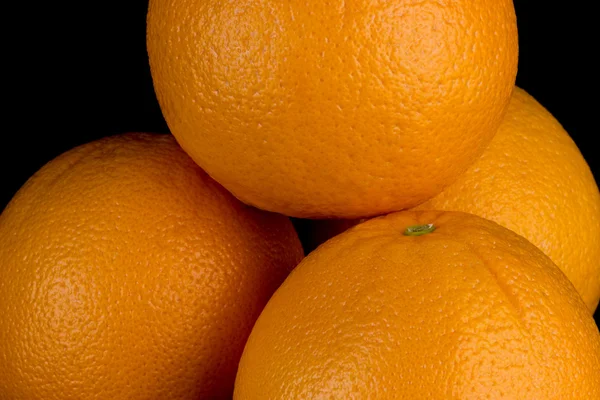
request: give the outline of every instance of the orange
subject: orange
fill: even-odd
[[[405,211],[367,221],[330,240],[306,257],[277,290],[257,320],[240,361],[234,394],[234,400],[265,399],[417,399],[440,400],[454,399],[587,400],[600,398],[600,334],[586,306],[570,282],[552,261],[526,239],[491,221],[466,213]],[[433,224],[433,232],[417,236],[403,236],[408,227]]]
[[[166,399],[230,398],[239,357],[252,326],[266,301],[302,256],[299,241],[288,218],[244,206],[194,164],[168,135],[129,134],[104,139],[73,149],[47,164],[24,185],[0,216],[0,398],[9,400]]]
[[[518,47],[516,18],[512,0],[456,0],[451,2],[400,0],[309,0],[150,0],[147,21],[147,47],[155,90],[163,113],[171,131],[183,148],[205,171],[242,201],[260,208],[298,217],[365,217],[414,206],[434,196],[455,179],[480,155],[495,133],[508,106],[517,71]]]
[[[516,88],[507,114],[497,134],[481,158],[463,175],[441,194],[417,208],[468,212],[490,219],[524,236],[546,253],[563,271],[573,283],[592,312],[597,307],[600,297],[600,192],[588,165],[574,142],[556,119],[532,97],[520,88]],[[311,248],[356,223],[356,221],[323,221],[319,222],[301,222],[305,232],[309,236],[307,246]]]

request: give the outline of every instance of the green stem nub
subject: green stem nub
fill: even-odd
[[[415,225],[407,227],[403,234],[406,236],[419,236],[428,234],[434,231],[437,228],[432,224],[427,224],[423,225]]]

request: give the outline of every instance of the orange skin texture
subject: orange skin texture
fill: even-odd
[[[130,134],[103,139],[71,150],[44,166],[20,189],[0,217],[0,400],[172,399],[231,398],[237,365],[248,334],[268,298],[302,257],[301,245],[288,218],[254,209],[241,203],[208,176],[182,151],[170,135]]]
[[[415,208],[468,212],[494,221],[525,237],[547,254],[562,270],[573,283],[592,312],[596,309],[600,298],[600,192],[589,167],[576,145],[557,120],[531,96],[521,89],[516,88],[507,114],[498,132],[480,159],[450,186],[439,195]],[[360,221],[327,221],[300,222],[306,235],[307,247],[312,248]]]
[[[492,139],[506,110],[515,81],[518,58],[518,38],[515,12],[512,0],[457,0],[452,2],[401,0],[301,0],[150,0],[147,22],[147,45],[155,91],[168,126],[182,147],[206,172],[244,202],[260,208],[297,217],[329,217],[350,218],[371,216],[415,206],[439,193],[471,165]]]
[[[568,279],[550,259],[524,238],[493,222],[470,214],[432,211],[405,211],[373,219],[356,226],[328,241],[306,257],[273,295],[254,326],[240,361],[234,394],[234,400],[267,399],[342,399],[479,400],[483,399],[556,400],[587,400],[600,398],[600,334],[586,306]],[[415,237],[403,236],[406,227],[430,223],[436,226],[435,232]]]

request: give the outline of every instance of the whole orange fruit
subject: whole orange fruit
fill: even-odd
[[[592,312],[597,307],[600,296],[600,192],[588,165],[574,142],[556,119],[540,104],[522,89],[516,88],[511,101],[508,112],[498,132],[480,159],[442,193],[416,208],[468,212],[493,220],[525,237],[542,250],[560,267],[573,283]],[[302,222],[310,249],[359,221],[333,221]]]
[[[587,400],[600,398],[600,334],[586,306],[570,282],[549,258],[524,238],[491,221],[466,213],[405,211],[370,220],[354,227],[330,240],[306,257],[277,290],[257,320],[242,355],[235,384],[234,399],[417,399],[440,400],[454,399]],[[404,236],[408,228],[422,236]]]
[[[399,0],[309,0],[150,0],[147,22],[147,46],[155,91],[170,130],[187,153],[211,176],[244,202],[260,208],[298,217],[334,216],[348,218],[373,215],[414,206],[439,193],[478,157],[495,133],[506,110],[515,81],[518,55],[517,24],[512,0],[458,0],[450,2]]]
[[[239,202],[195,165],[168,135],[129,134],[104,139],[73,149],[47,164],[24,185],[0,216],[0,398],[13,400],[92,399],[173,399],[230,398],[239,358],[252,325],[270,296],[302,256],[299,241],[288,218],[254,209]]]

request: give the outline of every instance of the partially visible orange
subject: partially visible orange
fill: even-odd
[[[495,133],[506,110],[515,81],[518,57],[517,19],[512,0],[459,0],[451,1],[375,0],[333,1],[311,0],[150,0],[147,22],[147,46],[155,90],[168,127],[187,153],[215,179],[243,201],[260,208],[298,217],[334,216],[348,218],[369,216],[414,206],[434,196],[454,180],[480,155]]]
[[[416,209],[432,209],[469,212],[492,220],[524,236],[548,255],[563,271],[573,283],[592,312],[596,309],[600,298],[600,192],[588,165],[574,142],[556,119],[532,97],[520,88],[516,88],[507,114],[497,134],[481,158],[453,184],[438,196],[421,205]],[[355,224],[358,221],[302,221],[307,248],[313,248],[327,239]]]
[[[439,400],[457,399],[582,400],[600,399],[600,334],[586,306],[568,279],[550,259],[524,238],[493,222],[470,214],[432,211],[408,211],[388,215],[359,224],[327,242],[305,258],[274,294],[256,322],[242,355],[234,390],[234,400],[343,399],[416,399]],[[418,236],[404,236],[408,227],[433,224],[433,232]]]
[[[269,297],[302,257],[299,241],[287,217],[260,211],[242,204],[209,177],[182,151],[170,135],[129,134],[104,139],[73,149],[47,164],[24,185],[0,216],[0,399],[13,400],[169,399],[230,398],[239,358],[252,325]]]

